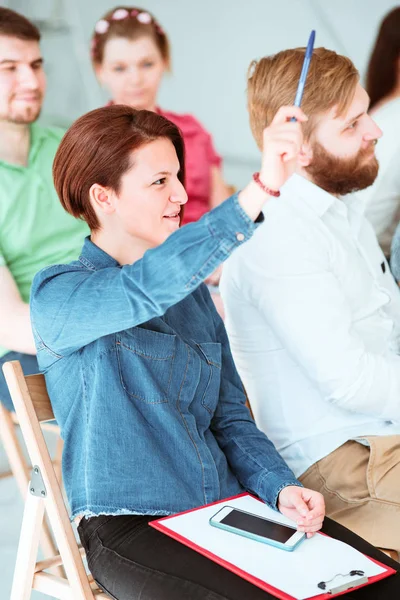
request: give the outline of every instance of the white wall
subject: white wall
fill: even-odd
[[[386,0],[262,0],[139,0],[139,5],[152,11],[170,36],[172,44],[173,74],[166,77],[161,91],[160,105],[169,109],[194,113],[213,134],[217,148],[224,155],[226,179],[240,186],[258,165],[258,152],[249,131],[246,109],[246,71],[251,60],[286,48],[305,45],[311,28],[317,29],[316,45],[330,48],[351,57],[363,76],[378,26],[383,16],[400,3]],[[82,113],[103,103],[105,99],[93,76],[88,54],[89,40],[94,24],[102,14],[117,3],[108,0],[11,0],[3,3],[34,19],[50,20],[54,30],[50,31],[48,25],[44,26],[43,49],[48,71],[48,93],[43,115],[44,120],[67,124]]]

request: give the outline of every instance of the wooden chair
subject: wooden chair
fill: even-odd
[[[22,448],[17,435],[19,424],[16,413],[7,410],[0,401],[0,436],[11,470],[0,474],[0,479],[14,476],[18,487],[24,500],[28,489],[30,467],[27,462]],[[46,423],[42,425],[42,429],[50,431],[58,436],[55,454],[53,461],[54,468],[57,474],[58,479],[61,483],[61,462],[63,442],[60,436],[60,431],[58,425],[51,423]],[[48,525],[45,519],[40,541],[40,546],[43,552],[44,556],[52,556],[57,553],[56,547]]]
[[[10,600],[29,600],[33,589],[61,600],[91,600],[99,598],[109,599],[108,595],[99,590],[92,577],[87,575],[82,559],[84,552],[78,547],[63,499],[59,483],[43,435],[40,424],[55,419],[47,392],[44,375],[24,376],[20,363],[16,360],[4,364],[3,369],[33,469],[26,500]],[[40,535],[43,530],[44,514],[45,508],[60,553],[37,563],[37,556]],[[58,576],[45,571],[61,565],[65,571],[66,577]]]
[[[3,445],[6,456],[10,466],[10,470],[5,472],[0,473],[0,479],[13,476],[24,499],[25,497],[29,476],[30,467],[25,458],[23,450],[17,436],[17,431],[19,427],[19,423],[16,413],[7,409],[0,401],[0,439]],[[59,480],[61,482],[61,462],[63,442],[60,436],[60,429],[56,423],[46,423],[42,425],[42,429],[49,431],[58,436],[56,449],[53,464]]]

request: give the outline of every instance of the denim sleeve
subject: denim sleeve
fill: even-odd
[[[94,270],[75,265],[58,265],[44,269],[34,279],[31,292],[31,318],[36,339],[58,357],[72,353],[101,337],[133,327],[165,313],[167,309],[189,294],[222,262],[227,259],[235,248],[251,237],[257,226],[242,209],[236,194],[196,222],[185,226],[176,231],[161,245],[146,252],[142,258],[131,265],[117,266]]]
[[[393,238],[391,246],[391,253],[390,264],[393,275],[398,283],[400,280],[400,225],[398,225]]]
[[[244,389],[233,360],[225,327],[214,306],[208,291],[206,291],[210,308],[213,312],[217,333],[217,338],[222,347],[222,366],[220,395],[219,402],[212,421],[211,428],[230,465],[232,470],[240,482],[249,492],[253,492],[271,507],[277,510],[277,502],[280,491],[285,487],[291,485],[302,486],[266,435],[258,429],[245,404],[246,400]]]

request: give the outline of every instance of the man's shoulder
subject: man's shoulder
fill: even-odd
[[[58,146],[66,131],[66,130],[60,127],[56,126],[46,126],[35,123],[33,126],[33,132],[36,137],[48,143]]]
[[[318,217],[311,211],[304,210],[300,205],[296,206],[296,199],[278,198],[269,201],[263,210],[264,216],[264,221],[258,228],[251,239],[235,251],[224,266],[225,288],[232,285],[251,279],[261,273],[265,276],[280,276],[304,271],[306,265],[308,269],[330,269],[332,251],[330,238]]]
[[[257,229],[251,240],[240,248],[241,251],[256,254],[259,250],[267,252],[283,246],[288,248],[293,246],[297,243],[303,242],[309,245],[311,241],[316,239],[316,233],[320,225],[320,219],[316,219],[314,214],[306,209],[302,203],[296,199],[285,196],[283,197],[269,200],[263,208],[264,221]]]

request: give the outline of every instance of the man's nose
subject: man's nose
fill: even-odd
[[[27,66],[21,68],[19,79],[20,86],[27,88],[31,90],[38,90],[39,86],[38,76],[35,70],[31,66]]]
[[[364,137],[367,141],[378,139],[382,137],[383,133],[382,131],[371,117],[368,117],[370,122],[369,121],[369,126],[367,131]]]

